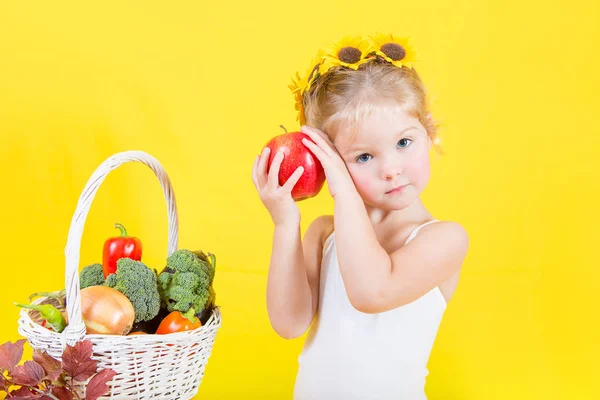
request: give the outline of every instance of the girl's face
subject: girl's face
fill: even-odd
[[[408,207],[420,194],[425,188],[430,178],[429,152],[432,142],[419,120],[396,108],[390,107],[375,111],[361,120],[356,133],[353,138],[350,125],[340,124],[335,132],[334,145],[344,161],[357,189],[363,200],[368,206],[389,210],[396,210]]]

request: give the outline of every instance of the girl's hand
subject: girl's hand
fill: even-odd
[[[279,170],[285,154],[281,151],[278,151],[273,160],[269,169],[267,168],[271,148],[265,147],[260,155],[256,157],[253,167],[252,173],[253,181],[263,203],[269,212],[275,225],[296,224],[300,223],[300,213],[297,205],[291,195],[291,191],[302,175],[304,171],[303,167],[298,167],[285,183],[282,187],[279,184]]]
[[[301,131],[310,137],[314,143],[304,138],[302,141],[305,146],[308,147],[321,163],[324,169],[330,193],[334,199],[338,194],[350,191],[356,192],[356,188],[348,171],[345,163],[326,134],[319,130],[308,126],[302,126]]]

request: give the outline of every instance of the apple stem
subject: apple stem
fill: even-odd
[[[280,127],[285,131],[283,132],[288,133],[286,127],[285,129],[284,125],[280,125]]]

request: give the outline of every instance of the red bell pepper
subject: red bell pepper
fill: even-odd
[[[201,321],[194,315],[195,311],[191,307],[186,313],[182,313],[179,311],[173,311],[162,320],[155,334],[166,334],[196,329],[202,326]]]
[[[116,273],[118,259],[123,258],[130,258],[137,261],[141,261],[142,253],[142,245],[141,240],[135,237],[128,236],[126,231],[123,225],[116,223],[114,227],[121,230],[121,236],[113,237],[110,238],[105,241],[103,251],[103,261],[102,263],[104,276],[105,280],[111,273]]]

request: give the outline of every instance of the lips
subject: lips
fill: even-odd
[[[404,185],[395,188],[385,193],[388,194],[395,194],[400,193],[409,185]]]

